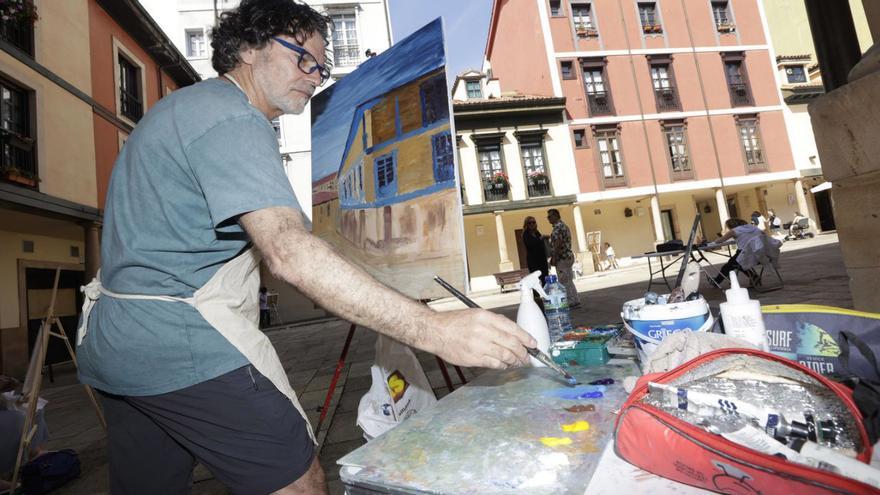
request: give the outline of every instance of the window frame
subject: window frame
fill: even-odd
[[[754,114],[750,115],[739,115],[735,117],[737,133],[746,173],[758,173],[768,171],[768,167],[761,129],[759,115]],[[746,149],[746,137],[743,133],[743,129],[753,129],[749,138],[753,142],[750,146],[756,148],[751,150],[754,157],[756,149],[760,161],[749,162],[749,150]]]
[[[677,88],[677,81],[675,77],[674,62],[674,58],[666,54],[662,56],[648,56],[649,75],[655,100],[655,105],[658,113],[669,111],[681,111],[682,107]],[[662,67],[666,69],[666,76],[667,88],[660,87],[656,87],[654,75],[655,68],[659,69]],[[672,95],[667,103],[665,94]]]
[[[375,193],[377,200],[391,198],[397,196],[398,185],[397,150],[376,157],[373,161]],[[391,171],[391,178],[389,182],[387,173],[380,173],[380,168],[384,166],[386,170],[390,165]],[[381,184],[384,179],[385,183]]]
[[[428,78],[421,81],[419,85],[419,100],[420,102],[422,129],[451,119],[448,98],[448,91],[444,75],[440,74]],[[438,96],[436,101],[431,97]]]
[[[569,4],[571,11],[571,25],[575,36],[587,38],[593,36],[598,36],[598,30],[593,6],[591,1],[584,1],[571,1]],[[586,13],[586,17],[578,15],[581,8],[585,9]],[[589,21],[585,23],[579,23],[577,20],[586,18]]]
[[[605,190],[610,187],[625,187],[627,184],[627,176],[621,136],[621,130],[619,126],[616,125],[612,126],[593,126],[593,139],[595,140],[594,153],[600,182]],[[621,174],[613,174],[608,178],[605,173],[605,164],[602,158],[601,142],[611,138],[615,140],[617,147],[616,152],[619,156],[617,162]],[[607,151],[612,153],[615,151],[613,146],[607,145],[608,149]],[[612,165],[616,162],[611,162]]]
[[[809,82],[807,71],[805,66],[801,64],[791,64],[785,65],[783,67],[786,77],[787,84],[805,84]],[[802,75],[803,79],[802,81],[792,81],[788,71],[790,70],[794,71],[796,69],[800,70]]]
[[[117,38],[112,37],[113,52],[114,82],[116,112],[116,116],[125,122],[135,127],[138,120],[134,120],[122,112],[121,87],[121,79],[122,75],[119,61],[120,57],[124,57],[127,62],[137,67],[139,75],[139,84],[141,99],[141,118],[148,108],[148,98],[146,80],[146,65],[139,59]]]
[[[575,70],[575,65],[573,60],[560,60],[560,73],[562,80],[577,80],[577,73]],[[566,65],[569,67],[568,72],[568,76],[566,76],[566,72],[564,68]]]
[[[482,99],[483,95],[482,88],[479,80],[465,80],[465,88],[467,99]],[[472,90],[470,86],[476,83],[476,90],[477,96],[472,96]]]
[[[334,8],[327,11],[326,15],[331,19],[330,47],[333,54],[333,68],[340,68],[357,67],[362,61],[360,50],[361,43],[359,15],[357,8]],[[354,44],[350,43],[347,33],[343,40],[345,44],[341,43],[337,44],[336,29],[336,16],[353,16],[354,30]],[[337,51],[337,47],[342,47],[347,52],[343,58]],[[342,32],[349,33],[352,29],[346,29]],[[345,21],[348,19],[341,19]]]
[[[194,60],[209,58],[209,49],[210,45],[208,42],[208,36],[204,27],[196,27],[192,28],[185,28],[184,33],[185,46],[186,58],[189,60]],[[191,50],[190,36],[194,34],[201,34],[202,38],[203,52],[201,55],[191,54],[190,50]]]
[[[548,0],[548,11],[551,17],[565,17],[565,13],[564,6],[562,0]],[[556,6],[554,10],[554,2]]]
[[[8,120],[2,118],[4,109],[0,108],[0,135],[3,141],[9,140],[10,147],[25,155],[26,162],[23,167],[19,162],[14,166],[24,172],[26,178],[33,178],[36,182],[33,187],[37,187],[39,180],[39,172],[36,133],[37,129],[36,120],[35,92],[31,89],[18,83],[0,73],[0,87],[11,92],[17,93],[21,100],[18,109],[21,115],[21,121],[17,129],[5,130],[3,124]],[[3,149],[5,145],[0,145],[0,166],[4,167],[13,165],[4,163],[6,154]],[[33,177],[26,177],[29,173]],[[2,99],[0,99],[0,105],[2,105]],[[5,179],[5,175],[1,178]]]
[[[546,130],[539,131],[519,131],[515,133],[518,143],[518,151],[522,169],[524,181],[526,188],[526,194],[528,198],[550,197],[554,196],[553,185],[550,174],[547,152],[545,144]],[[546,194],[532,193],[537,191],[538,187],[531,182],[530,175],[530,171],[542,173],[546,178]],[[532,152],[536,150],[539,152],[541,162],[540,166],[534,166],[534,160],[538,155]],[[530,150],[528,160],[532,165],[531,167],[527,166],[527,158],[525,155],[525,150]]]
[[[590,117],[614,115],[615,111],[612,93],[606,70],[607,60],[603,59],[581,59],[580,64],[583,81],[584,93],[586,97],[587,109]],[[592,73],[588,79],[586,72],[589,70],[591,73],[598,70],[601,81],[601,85],[604,91],[595,91],[596,81]],[[606,102],[604,110],[600,109],[598,102],[603,97]],[[589,91],[589,85],[593,86],[594,91]]]
[[[722,64],[725,80],[728,90],[731,107],[743,107],[754,106],[753,94],[751,89],[746,64],[746,57],[744,53],[740,52],[727,53],[721,53]],[[731,82],[730,72],[728,69],[728,64],[738,64],[740,83]],[[744,95],[738,95],[734,85],[741,85],[745,93]]]
[[[455,179],[455,158],[454,147],[452,143],[452,136],[449,129],[432,135],[431,138],[433,174],[435,183],[440,183]],[[443,146],[444,149],[440,150],[439,146]],[[449,162],[445,162],[441,163],[441,159]],[[443,145],[448,144],[448,146]]]
[[[474,150],[481,187],[481,197],[483,203],[506,201],[510,201],[510,189],[509,176],[503,150],[503,143],[504,135],[497,135],[481,136],[477,135],[471,136],[474,143]],[[498,173],[504,174],[508,178],[508,182],[506,190],[502,197],[489,199],[487,193],[487,184],[491,184],[490,180]],[[484,162],[483,157],[484,153],[490,153],[497,152],[497,169],[492,165],[495,160],[491,158],[488,162],[490,166],[489,170],[484,170],[483,166]]]
[[[720,33],[731,33],[735,31],[735,24],[733,18],[732,6],[730,0],[710,0],[710,9],[716,31]],[[724,8],[723,14],[727,22],[719,22],[720,18],[716,6],[720,6],[722,3]]]
[[[575,149],[590,149],[590,137],[587,132],[587,128],[572,128],[572,137]],[[582,137],[580,146],[578,143],[577,133],[581,133]]]
[[[659,35],[663,33],[663,25],[660,13],[658,2],[654,1],[636,1],[636,7],[641,29],[643,34],[655,34]],[[643,13],[643,9],[648,7],[650,7],[654,10],[652,14],[654,22],[652,23],[646,24],[646,17]]]
[[[673,181],[694,179],[695,175],[694,167],[691,158],[691,151],[689,145],[689,138],[687,130],[687,122],[683,120],[675,120],[673,121],[661,121],[661,129],[664,135],[664,143],[666,150],[666,156],[671,178]],[[676,156],[673,154],[672,147],[677,146],[684,148],[684,156],[688,169],[675,171]],[[676,134],[680,134],[680,143],[672,143],[669,138]],[[680,129],[680,133],[675,131]]]

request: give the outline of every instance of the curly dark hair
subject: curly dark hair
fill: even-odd
[[[330,19],[304,4],[298,3],[293,0],[243,0],[237,8],[221,14],[218,26],[213,29],[211,35],[211,45],[213,50],[212,67],[221,75],[233,70],[241,61],[239,53],[241,49],[246,47],[261,48],[274,37],[282,34],[292,36],[300,45],[315,33],[321,34],[326,47],[328,44]],[[325,57],[329,63],[330,57]]]

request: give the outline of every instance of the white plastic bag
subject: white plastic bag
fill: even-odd
[[[411,416],[430,407],[437,402],[428,380],[417,358],[410,348],[389,337],[379,334],[376,343],[376,362],[371,368],[372,382],[371,388],[362,398],[359,404],[357,422],[368,440],[375,438]]]

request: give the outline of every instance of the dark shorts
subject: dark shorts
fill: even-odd
[[[196,461],[202,462],[233,494],[267,494],[285,487],[300,478],[309,469],[315,454],[315,447],[308,434],[305,420],[288,399],[266,378],[249,365],[207,381],[174,392],[153,396],[119,396],[100,393],[108,425],[108,451],[111,494],[189,494]]]

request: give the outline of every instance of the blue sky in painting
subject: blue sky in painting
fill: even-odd
[[[438,18],[376,57],[365,62],[356,70],[312,99],[312,178],[313,182],[338,171],[356,108],[360,104],[386,93],[428,72],[444,66],[445,62],[442,21]]]

